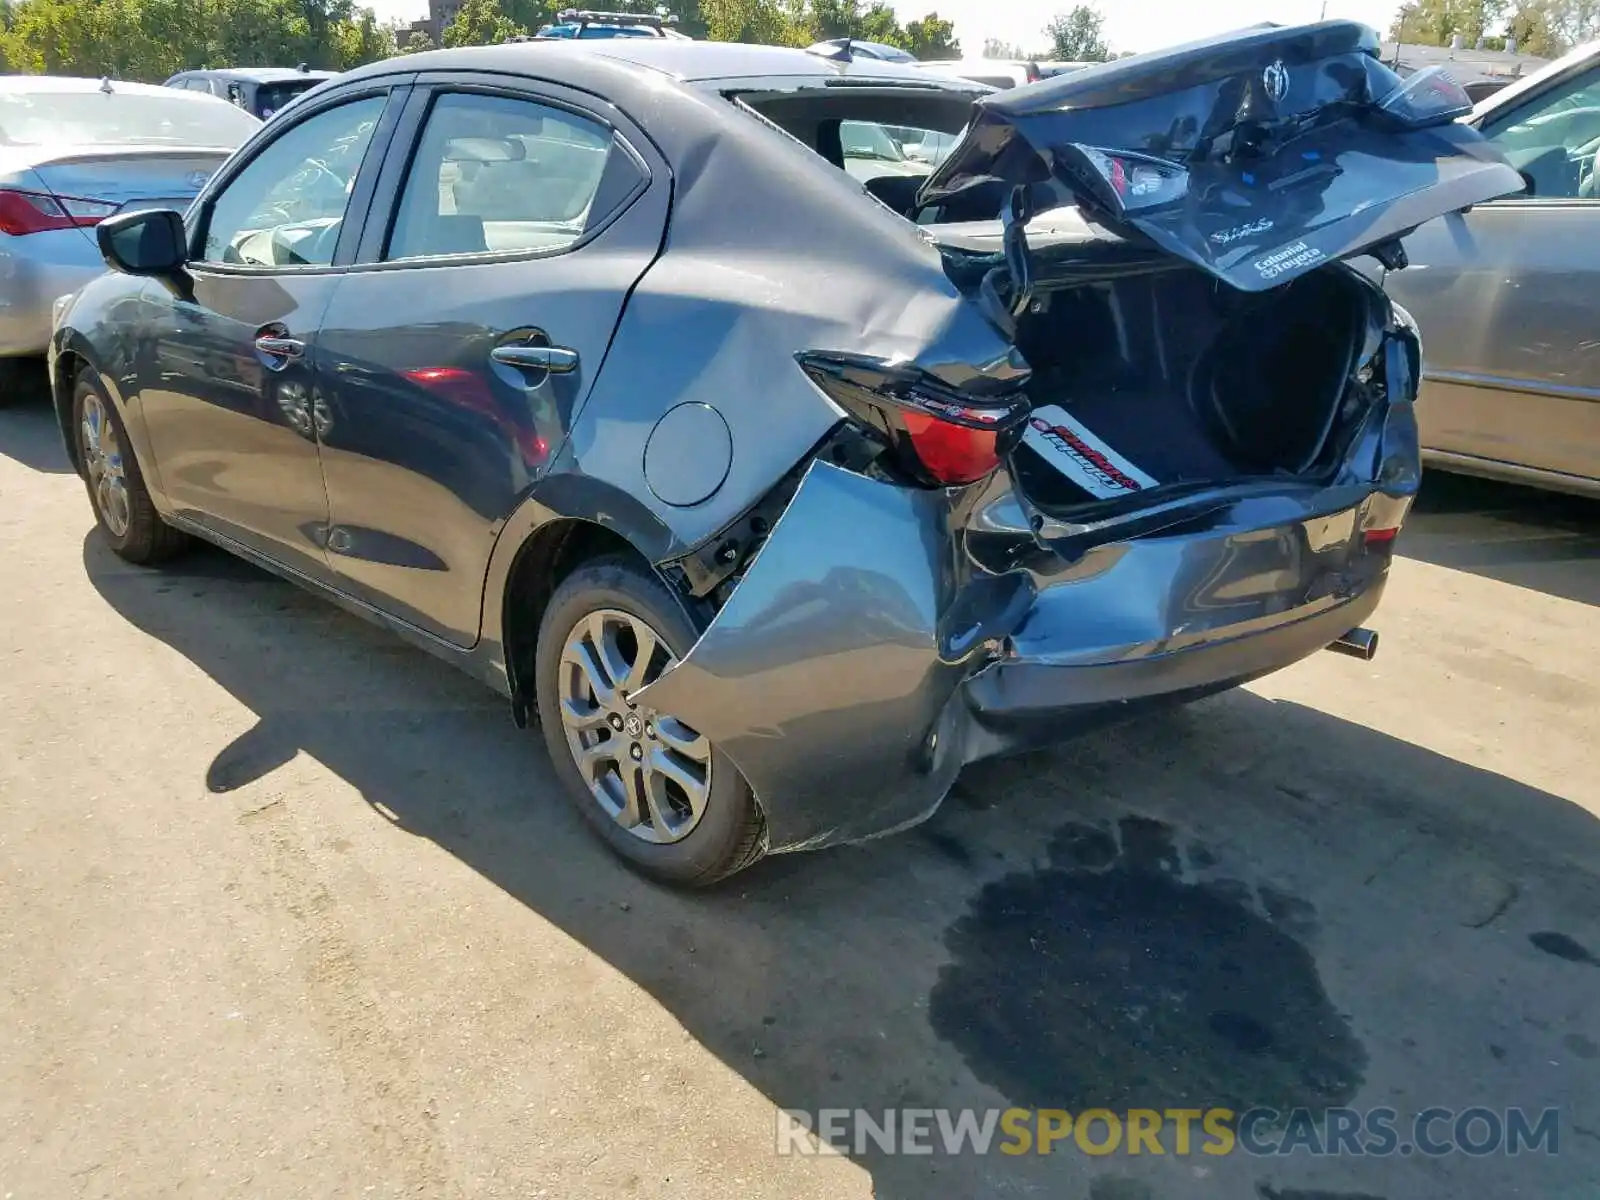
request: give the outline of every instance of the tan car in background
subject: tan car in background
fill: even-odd
[[[1424,381],[1418,402],[1425,463],[1438,468],[1600,497],[1600,160],[1600,43],[1593,43],[1481,102],[1468,120],[1507,156],[1528,182],[1526,192],[1428,222],[1404,242],[1411,266],[1388,276],[1386,291],[1419,322],[1424,349]]]

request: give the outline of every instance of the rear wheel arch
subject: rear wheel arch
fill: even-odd
[[[611,553],[633,558],[648,570],[681,554],[685,548],[663,519],[633,495],[603,480],[575,472],[558,470],[543,477],[501,529],[485,580],[481,629],[485,642],[498,641],[515,720],[524,725],[532,709],[534,658],[539,626],[556,587],[581,564]]]
[[[536,653],[540,627],[552,597],[563,581],[586,563],[611,555],[630,559],[646,570],[654,570],[649,558],[622,533],[588,518],[556,516],[535,528],[520,544],[504,583],[501,618],[502,641],[515,718],[521,726],[533,710]]]

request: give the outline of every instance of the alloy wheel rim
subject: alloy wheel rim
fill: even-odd
[[[130,520],[130,506],[122,454],[116,433],[99,398],[91,394],[84,398],[81,432],[85,465],[98,514],[109,532],[116,537],[125,536]]]
[[[569,632],[559,663],[558,704],[567,744],[586,786],[608,816],[631,835],[651,844],[671,844],[689,836],[704,814],[711,784],[711,756],[709,740],[676,718],[636,704],[633,697],[677,661],[659,634],[640,618],[620,610],[602,609],[589,614]]]

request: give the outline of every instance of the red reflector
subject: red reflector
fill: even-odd
[[[1382,544],[1394,541],[1399,531],[1398,528],[1385,528],[1383,529],[1370,529],[1364,532],[1364,540],[1367,545]]]
[[[917,412],[907,411],[903,418],[905,428],[918,459],[931,476],[940,483],[952,485],[973,482],[991,473],[1000,464],[996,448],[997,431],[972,429],[956,425]]]

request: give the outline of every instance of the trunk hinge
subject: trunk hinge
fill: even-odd
[[[1030,253],[1025,230],[1026,225],[1034,214],[1030,190],[1025,184],[1014,187],[1002,212],[1004,272],[997,268],[989,272],[980,283],[980,304],[993,324],[1007,337],[1014,340],[1017,333],[1017,323],[1033,303],[1034,289]],[[1003,282],[1006,294],[1000,294]]]
[[[1033,297],[1033,286],[1030,252],[1024,228],[1034,215],[1030,188],[1024,185],[1013,188],[1002,217],[1004,254],[1012,286],[1010,310],[1014,319],[1019,319],[1026,312]]]

